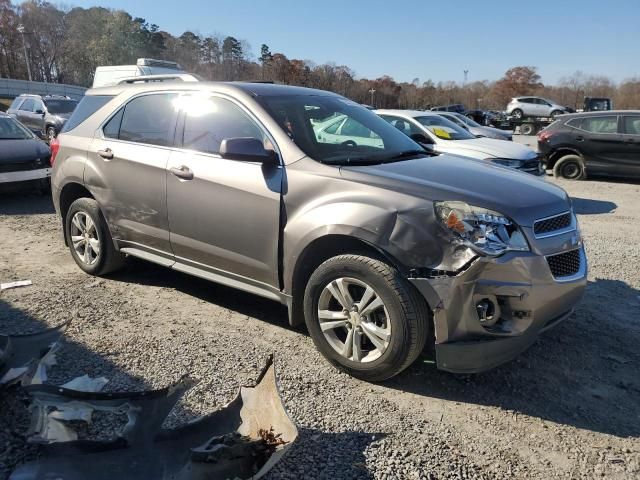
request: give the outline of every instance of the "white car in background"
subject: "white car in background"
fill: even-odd
[[[345,115],[337,115],[313,125],[317,141],[322,143],[341,144],[356,146],[367,146],[379,148],[384,148],[383,141],[375,133],[352,118]],[[345,141],[345,137],[349,137],[349,139]]]
[[[494,164],[512,168],[535,175],[540,176],[545,174],[538,154],[533,150],[523,145],[509,141],[486,138],[478,138],[465,129],[435,112],[400,110],[375,110],[377,114],[417,142],[424,145],[438,153],[448,153],[488,161]]]
[[[462,114],[455,112],[434,112],[455,123],[471,132],[474,136],[478,137],[495,138],[493,139],[512,141],[513,139],[513,132],[509,130],[503,130],[493,127],[483,126]]]

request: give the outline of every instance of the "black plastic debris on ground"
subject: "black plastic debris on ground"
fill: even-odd
[[[119,480],[170,480],[258,479],[277,463],[298,436],[298,431],[285,410],[278,390],[273,361],[270,357],[255,386],[242,387],[234,400],[222,409],[181,427],[173,429],[161,429],[163,422],[176,403],[195,382],[185,376],[169,387],[160,390],[131,393],[84,392],[47,385],[32,385],[24,388],[33,399],[32,435],[34,439],[42,444],[40,459],[17,467],[9,480],[111,480],[115,478]],[[127,414],[128,422],[116,438],[109,441],[76,440],[47,443],[48,414],[52,409],[72,407]]]
[[[19,383],[24,386],[33,383],[42,383],[46,378],[46,366],[53,364],[55,352],[58,347],[58,342],[68,322],[57,327],[37,333],[22,335],[0,335],[0,388]]]

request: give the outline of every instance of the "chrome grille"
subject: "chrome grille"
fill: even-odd
[[[552,274],[554,278],[559,278],[568,277],[576,274],[580,271],[581,265],[581,260],[580,249],[574,250],[546,257]]]
[[[535,236],[539,236],[568,228],[572,225],[572,216],[571,212],[565,212],[565,213],[536,221],[533,228]]]

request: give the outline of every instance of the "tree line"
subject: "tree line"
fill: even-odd
[[[334,91],[363,104],[370,104],[378,108],[400,108],[423,109],[438,105],[462,103],[469,109],[504,109],[511,97],[519,95],[541,95],[573,108],[581,108],[584,96],[612,97],[617,108],[640,108],[640,77],[632,78],[617,84],[607,77],[577,72],[560,80],[556,85],[544,85],[534,66],[519,66],[509,69],[501,79],[466,82],[435,82],[416,78],[411,82],[398,82],[386,75],[376,79],[358,78],[353,70],[347,66],[330,63],[318,64],[308,60],[289,58],[282,52],[274,52],[264,43],[256,56],[248,43],[232,36],[202,35],[189,30],[176,37],[143,18],[133,17],[125,11],[98,7],[65,9],[43,0],[30,0],[15,6],[8,0],[0,0],[0,78],[27,79],[30,73],[32,80],[90,86],[97,66],[131,64],[141,57],[171,60],[180,63],[184,69],[209,80],[262,80]]]

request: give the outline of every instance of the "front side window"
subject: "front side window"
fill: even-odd
[[[117,136],[114,136],[115,126],[109,123],[105,125],[112,138],[139,143],[162,146],[168,146],[173,144],[176,113],[173,101],[177,94],[152,94],[134,98],[124,107]]]
[[[463,128],[449,120],[440,116],[435,115],[433,116],[426,116],[416,117],[415,120],[425,127],[431,132],[439,138],[445,140],[460,140],[475,139],[476,137],[472,135],[469,131]]]
[[[21,111],[33,112],[34,111],[35,103],[33,99],[29,98],[22,103],[22,104],[20,108]]]
[[[376,163],[397,160],[398,156],[404,157],[409,152],[418,151],[417,155],[424,151],[416,143],[374,113],[353,101],[338,96],[318,95],[275,95],[256,98],[281,127],[284,132],[310,157],[320,162],[336,164]]]
[[[586,117],[582,119],[581,129],[592,133],[601,134],[613,134],[617,133],[617,128],[618,120],[616,116],[604,116],[602,117]]]
[[[624,116],[623,121],[624,133],[629,134],[636,135],[640,135],[640,116]]]
[[[222,140],[232,138],[256,138],[264,143],[266,138],[260,127],[238,106],[232,102],[223,98],[199,95],[186,95],[176,99],[175,103],[184,114],[184,127],[182,141],[183,148],[211,154],[218,154]]]

